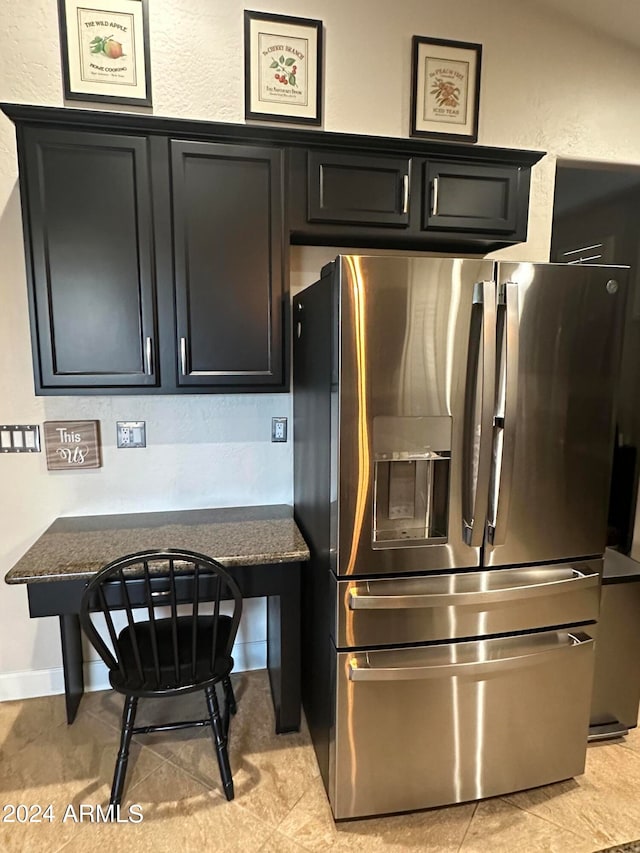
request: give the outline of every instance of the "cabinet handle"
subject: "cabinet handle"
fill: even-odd
[[[183,377],[188,375],[187,364],[187,341],[185,337],[181,337],[180,340],[181,367]]]
[[[409,207],[409,175],[405,174],[403,177],[403,202],[402,213],[407,215]]]
[[[432,182],[432,202],[431,215],[434,216],[438,215],[438,193],[439,181],[438,177],[435,177]]]
[[[145,371],[147,375],[153,375],[153,362],[152,339],[149,335],[148,337],[147,335],[145,343]]]

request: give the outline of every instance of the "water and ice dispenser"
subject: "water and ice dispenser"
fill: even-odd
[[[451,445],[451,417],[396,417],[378,416],[373,419],[374,489],[373,549],[413,544],[439,544],[447,542]]]

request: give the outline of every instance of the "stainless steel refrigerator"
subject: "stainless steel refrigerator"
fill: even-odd
[[[323,269],[321,279],[295,297],[293,306],[295,515],[312,551],[303,591],[303,704],[335,819],[403,811],[471,800],[536,786],[577,775],[584,771],[595,646],[589,631],[597,620],[614,434],[614,395],[626,272],[621,268],[503,263],[473,259],[343,255]]]

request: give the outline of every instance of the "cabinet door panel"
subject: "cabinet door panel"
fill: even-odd
[[[424,183],[424,203],[422,223],[423,230],[444,229],[451,231],[472,231],[480,233],[514,233],[517,229],[519,167],[499,167],[471,164],[460,164],[427,162],[425,166]]]
[[[357,225],[408,226],[408,203],[410,159],[379,156],[372,157],[355,154],[309,151],[308,156],[308,221],[313,222],[327,222]]]
[[[176,298],[180,385],[274,385],[282,382],[282,300],[283,288],[282,155],[281,150],[173,140],[171,145]]]
[[[35,314],[34,321],[40,363],[35,375],[43,387],[101,387],[157,384],[153,361],[155,339],[151,220],[151,198],[146,141],[140,138],[78,133],[27,128],[23,145],[27,168],[28,228],[31,240]]]

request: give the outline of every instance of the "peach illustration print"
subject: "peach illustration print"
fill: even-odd
[[[460,103],[460,88],[456,86],[452,83],[437,76],[434,86],[431,90],[430,94],[434,96],[439,106],[442,107],[457,108]]]
[[[123,45],[110,35],[105,37],[96,36],[90,43],[91,53],[96,54],[101,54],[111,59],[118,59],[124,56]]]

